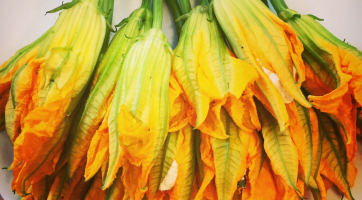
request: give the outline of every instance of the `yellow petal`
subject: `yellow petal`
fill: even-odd
[[[169,132],[173,132],[177,131],[182,128],[188,124],[189,117],[187,111],[189,110],[189,106],[184,99],[182,95],[183,92],[181,87],[177,81],[174,74],[172,73],[171,73],[169,86],[169,95],[170,109],[171,107],[170,113]]]
[[[170,199],[183,199],[187,200],[191,198],[191,194],[192,192],[195,174],[195,167],[196,161],[194,151],[195,146],[194,141],[194,134],[191,126],[187,125],[180,134],[183,134],[183,141],[177,153],[175,160],[178,165],[178,172],[175,184],[173,188],[169,193]]]

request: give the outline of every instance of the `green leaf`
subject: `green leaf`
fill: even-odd
[[[90,146],[91,140],[103,119],[108,108],[107,104],[112,96],[112,92],[114,89],[121,72],[124,60],[124,56],[129,50],[135,42],[126,38],[125,34],[132,37],[142,34],[150,28],[151,17],[148,10],[142,8],[142,9],[135,10],[127,20],[128,23],[119,30],[114,37],[108,49],[101,62],[95,77],[97,81],[95,85],[92,89],[88,99],[87,100],[83,115],[82,115],[74,137],[70,152],[69,163],[69,175],[72,175],[79,165],[83,157],[85,157]],[[138,23],[141,17],[147,19],[140,30],[138,27]]]

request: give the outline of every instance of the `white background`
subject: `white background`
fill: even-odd
[[[25,45],[29,44],[40,36],[54,24],[59,14],[49,14],[44,16],[45,12],[59,6],[63,0],[0,0],[0,63],[3,63],[19,49]],[[302,14],[313,14],[325,20],[322,24],[340,39],[345,40],[362,51],[362,0],[287,0],[288,6]],[[140,6],[141,0],[115,0],[114,24],[118,24],[122,19],[129,16],[131,12]],[[11,145],[4,131],[0,133],[0,168],[10,166],[13,154]],[[12,194],[10,185],[12,177],[11,171],[0,170],[0,193],[5,200],[18,199],[17,195]],[[174,26],[171,22],[170,13],[164,4],[164,16],[163,29],[170,42],[174,48],[177,44],[177,37],[175,33]],[[352,192],[356,200],[362,199],[362,173],[358,173],[356,182]],[[362,172],[362,150],[361,139],[358,137],[358,148],[357,157],[355,161],[356,166]],[[328,199],[333,200],[340,200],[341,196],[334,190],[329,190],[328,195]],[[198,0],[191,0],[193,5],[198,4]]]

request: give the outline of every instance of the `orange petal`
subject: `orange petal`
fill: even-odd
[[[264,160],[262,168],[259,176],[264,178],[258,178],[256,181],[252,194],[252,199],[258,200],[269,199],[277,199],[277,191],[278,193],[277,187],[272,170],[271,169],[270,163],[268,159],[267,159],[265,160]]]
[[[242,129],[246,131],[259,130],[261,129],[261,125],[258,117],[255,103],[253,99],[253,94],[250,88],[247,88],[240,99],[236,99],[236,98],[232,96],[228,98],[224,106],[223,106],[228,112],[230,116],[238,126]]]
[[[228,138],[228,135],[226,134],[224,126],[220,118],[220,114],[221,106],[225,104],[226,102],[226,98],[223,98],[225,99],[215,101],[210,103],[210,109],[206,118],[202,124],[198,127],[199,130],[204,133],[216,138],[223,139]],[[195,128],[196,122],[196,116],[191,117],[191,123]]]
[[[205,134],[201,133],[201,143],[200,148],[201,156],[203,163],[203,170],[204,174],[202,175],[203,179],[202,178],[202,183],[197,194],[195,198],[195,200],[199,200],[203,199],[204,196],[206,191],[207,186],[210,184],[213,179],[215,175],[215,170],[213,153],[210,141],[210,136]],[[216,188],[214,192],[216,196]]]
[[[263,177],[259,178],[263,165],[263,160],[265,155],[263,155],[263,145],[260,137],[256,131],[249,132],[243,131],[240,135],[243,146],[243,152],[245,152],[246,168],[249,168],[248,178],[247,179],[249,182],[251,188],[250,190],[250,194],[252,197],[255,192],[256,185],[258,179],[262,179]]]
[[[4,91],[5,91],[10,88],[11,81],[14,75],[19,68],[25,64],[29,63],[30,61],[34,59],[38,52],[39,47],[38,46],[36,47],[31,49],[23,55],[19,57],[13,57],[16,59],[11,58],[0,66],[0,94],[2,95]]]
[[[353,105],[351,96],[348,92],[348,87],[346,84],[335,90],[330,93],[323,96],[310,96],[308,97],[314,106],[322,112],[328,113],[331,118],[339,125],[343,128],[342,136],[344,140],[347,144],[351,144],[356,145],[354,141],[356,129],[356,107]],[[355,156],[355,151],[353,150],[348,152],[348,158],[353,160]]]
[[[89,149],[87,153],[87,162],[85,172],[85,177],[86,181],[93,177],[101,167],[108,157],[109,155],[109,143],[108,122],[108,116],[106,116],[98,130],[96,132],[92,139]]]
[[[139,186],[139,182],[137,178],[138,177],[142,174],[142,167],[136,166],[130,163],[128,160],[124,159],[123,160],[123,166],[122,181],[125,187],[129,193],[131,199],[142,199],[144,195],[144,194],[147,190],[147,186],[143,188],[140,188]]]
[[[83,199],[88,191],[92,183],[92,181],[90,181],[84,182],[85,179],[83,177],[77,184],[71,194],[71,196],[70,194],[72,200],[83,200]]]
[[[49,176],[45,176],[43,179],[37,182],[31,186],[31,193],[35,200],[46,199],[48,196],[48,194],[52,185],[54,181],[54,178]]]
[[[362,71],[360,70],[362,63],[362,53],[358,50],[355,48],[348,45],[348,48],[344,47],[339,47],[339,51],[341,62],[342,71],[346,74],[347,74],[353,77],[352,78],[348,83],[349,90],[350,92],[358,102],[359,106],[362,106]]]
[[[72,192],[77,184],[82,178],[84,173],[85,165],[85,161],[84,159],[83,165],[78,168],[76,172],[72,178],[68,178],[66,174],[66,166],[65,168],[64,166],[55,179],[54,183],[53,183],[49,193],[48,200],[52,200],[54,199],[56,200],[60,198],[66,200],[71,199],[71,196]]]
[[[101,188],[103,183],[102,182],[102,176],[101,171],[98,171],[93,179],[92,183],[89,189],[88,190],[87,194],[85,195],[84,200],[93,200],[100,199],[98,200],[105,199],[106,195],[106,191],[99,189]]]

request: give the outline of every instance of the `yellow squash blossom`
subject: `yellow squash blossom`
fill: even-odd
[[[11,186],[19,195],[24,196],[30,185],[40,180],[45,176],[54,172],[56,164],[62,151],[67,135],[70,124],[70,120],[74,117],[75,109],[86,89],[96,64],[98,56],[102,47],[106,31],[106,20],[102,11],[103,1],[94,0],[74,1],[59,7],[64,9],[56,23],[51,30],[53,39],[47,41],[47,45],[42,47],[40,52],[44,52],[41,57],[33,59],[19,72],[19,76],[32,77],[30,85],[25,86],[20,79],[12,80],[17,83],[12,85],[11,92],[12,106],[16,116],[20,113],[21,117],[15,117],[15,121],[9,121],[9,125],[20,124],[21,131],[14,142],[14,160],[11,167],[15,176]],[[17,106],[20,101],[23,108],[19,111]],[[25,97],[28,101],[23,102]]]
[[[259,92],[257,96],[265,105],[271,108],[279,123],[280,130],[283,131],[289,126],[289,120],[282,96],[278,90],[274,85],[266,73],[275,73],[280,80],[282,86],[288,94],[305,107],[311,107],[311,105],[305,98],[300,89],[301,84],[305,78],[303,61],[301,55],[303,48],[302,44],[290,26],[282,21],[265,6],[261,1],[239,0],[215,0],[213,6],[217,19],[221,26],[237,57],[249,63],[255,68],[259,75],[256,82]]]
[[[108,188],[113,181],[119,168],[123,164],[123,170],[122,179],[126,188],[133,199],[140,199],[147,190],[147,184],[148,176],[160,151],[167,136],[169,125],[170,110],[169,105],[169,84],[171,69],[171,53],[169,44],[166,37],[160,29],[162,22],[162,1],[158,0],[153,2],[154,13],[153,28],[144,34],[135,38],[130,38],[138,40],[130,49],[123,63],[121,74],[118,80],[108,120],[110,150],[108,171],[102,189]],[[133,179],[132,183],[127,181]]]
[[[288,7],[283,0],[272,0],[271,2],[277,11],[280,18],[289,24],[294,29],[304,45],[306,50],[303,55],[306,61],[321,80],[324,83],[331,89],[336,89],[343,86],[344,84],[348,84],[349,91],[354,97],[360,106],[362,105],[362,96],[361,92],[362,86],[362,74],[361,70],[362,62],[362,52],[345,42],[337,38],[318,22],[322,20],[312,15],[302,15]]]
[[[170,79],[171,71],[172,51],[166,37],[161,30],[162,14],[162,0],[155,0],[153,3],[153,11],[154,16],[152,29],[140,36],[131,39],[138,40],[130,49],[123,63],[120,77],[118,80],[111,106],[108,120],[109,140],[109,158],[108,171],[102,189],[108,188],[115,178],[118,170],[122,165],[122,181],[126,190],[132,199],[141,199],[149,188],[148,182],[150,174],[164,145],[168,132],[175,132],[187,125],[187,112],[182,108],[186,108],[182,98],[180,96],[181,90],[173,78]]]
[[[337,38],[318,22],[320,19],[312,15],[302,15],[288,7],[283,0],[271,0],[272,3],[278,13],[278,16],[292,27],[304,45],[305,50],[302,54],[306,64],[306,80],[303,85],[310,95],[309,99],[315,107],[328,114],[343,130],[344,139],[348,145],[348,157],[351,161],[355,158],[356,146],[355,136],[356,128],[355,119],[356,107],[361,106],[362,100],[361,89],[362,91],[362,74],[360,69],[362,68],[362,53],[354,47],[342,41]],[[353,97],[358,102],[354,103]]]
[[[94,85],[88,99],[87,100],[85,108],[76,130],[69,152],[68,172],[71,177],[72,175],[79,165],[80,161],[85,157],[90,146],[92,138],[99,127],[100,123],[107,125],[108,122],[104,121],[105,115],[113,98],[114,89],[121,72],[122,64],[127,53],[131,47],[136,41],[128,38],[138,36],[144,33],[150,29],[152,24],[152,14],[148,7],[141,7],[133,12],[130,16],[122,21],[120,25],[121,27],[114,37],[109,47],[100,64],[99,69],[103,69],[98,74],[97,82]],[[99,170],[98,169],[94,171],[94,173]]]
[[[220,118],[220,108],[229,96],[238,99],[240,98],[247,85],[255,80],[257,76],[255,70],[247,63],[233,57],[229,50],[225,42],[216,20],[208,6],[201,5],[196,7],[188,14],[188,18],[183,27],[178,45],[175,50],[175,55],[172,68],[178,81],[182,87],[186,98],[193,108],[194,113],[190,123],[204,132],[218,138],[228,138]]]

